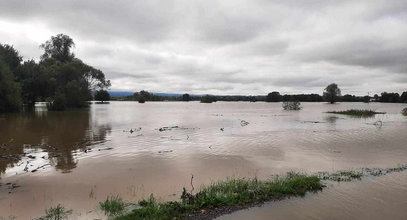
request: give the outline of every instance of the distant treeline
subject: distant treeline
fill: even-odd
[[[186,94],[178,96],[163,96],[157,95],[143,90],[132,95],[128,96],[111,97],[112,100],[129,101],[143,101],[141,102],[150,101],[200,101],[206,103],[214,102],[219,101],[241,101],[254,102],[258,101],[273,102],[296,101],[305,102],[320,102],[329,101],[327,97],[322,96],[318,94],[304,94],[282,95],[278,92],[272,92],[267,95],[261,96],[262,95],[255,96],[233,95],[224,95],[220,96],[210,95],[192,95]],[[342,102],[377,102],[400,103],[407,103],[407,91],[400,95],[397,93],[390,93],[384,92],[380,95],[368,96],[358,96],[347,94],[342,96],[338,96],[335,101]]]

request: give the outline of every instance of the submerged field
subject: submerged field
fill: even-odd
[[[90,111],[53,112],[39,111],[30,115],[0,115],[0,139],[1,149],[0,168],[2,172],[0,182],[0,216],[15,216],[19,219],[29,219],[43,215],[45,209],[60,204],[73,211],[72,219],[105,218],[105,214],[97,205],[108,197],[118,195],[126,202],[134,202],[148,198],[152,192],[157,202],[176,201],[182,194],[182,187],[191,192],[191,174],[196,193],[200,186],[224,180],[228,177],[268,179],[271,175],[284,174],[290,171],[311,173],[374,167],[387,168],[406,163],[407,154],[406,144],[407,118],[401,114],[402,104],[360,103],[343,103],[332,105],[321,103],[302,103],[303,109],[299,111],[283,111],[280,103],[223,103],[202,104],[197,102],[181,103],[158,103],[112,102],[107,105],[92,105]],[[379,112],[387,112],[366,118],[360,118],[324,113],[331,111],[343,111],[351,109],[374,109]],[[404,190],[395,184],[392,190]]]

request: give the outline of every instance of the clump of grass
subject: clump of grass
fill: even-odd
[[[63,206],[59,204],[55,207],[50,207],[50,208],[45,210],[45,216],[39,218],[36,220],[58,220],[67,219],[69,215],[73,214],[72,213],[72,210],[68,210],[63,207]]]
[[[122,214],[124,210],[125,206],[125,202],[118,196],[109,196],[104,202],[100,202],[99,205],[100,207],[104,212],[107,216],[112,217],[118,216]]]
[[[372,110],[354,109],[349,109],[351,110],[339,111],[330,111],[326,113],[341,114],[348,115],[358,117],[371,117],[377,114],[385,114],[385,112],[377,112]]]
[[[403,114],[401,115],[407,116],[407,108],[404,108],[401,113]]]
[[[242,178],[235,178],[217,182],[208,186],[202,187],[200,191],[196,194],[189,193],[184,189],[181,197],[181,201],[175,201],[159,203],[155,199],[152,194],[148,200],[143,200],[139,202],[139,207],[130,213],[120,217],[117,219],[172,219],[185,216],[206,209],[219,208],[231,206],[238,206],[267,201],[275,199],[280,199],[291,196],[303,196],[307,192],[321,190],[323,185],[317,176],[311,176],[295,173],[290,173],[285,176],[267,180],[250,179]]]

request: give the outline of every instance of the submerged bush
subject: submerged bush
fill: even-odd
[[[402,114],[405,116],[407,116],[407,108],[405,108],[402,110]]]
[[[283,102],[283,106],[282,104],[284,110],[300,110],[302,109],[301,104],[299,101],[286,101],[288,102]]]
[[[203,103],[210,103],[215,102],[217,101],[215,96],[207,95],[206,96],[202,96],[200,102]]]
[[[371,117],[375,115],[376,114],[385,114],[385,112],[378,112],[371,110],[353,109],[349,109],[351,110],[339,111],[330,111],[326,113],[341,114],[353,116],[360,117]]]

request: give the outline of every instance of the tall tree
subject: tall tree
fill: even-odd
[[[68,36],[61,33],[56,36],[52,36],[51,39],[40,45],[40,47],[44,49],[44,53],[41,57],[41,59],[45,59],[52,58],[57,60],[61,62],[67,62],[72,61],[75,57],[74,53],[70,51],[75,45],[73,39]]]
[[[190,95],[186,93],[187,94],[183,94],[182,97],[182,101],[190,101],[191,99]]]
[[[17,50],[15,50],[12,46],[0,44],[0,112],[7,112],[16,111],[20,109],[22,103],[21,102],[20,85],[15,81],[15,77],[13,72],[21,65],[21,61],[22,59]]]
[[[266,96],[266,102],[280,102],[282,99],[282,97],[279,92],[275,91],[270,93]]]
[[[20,87],[18,83],[14,81],[12,72],[10,70],[9,66],[5,64],[5,62],[1,60],[1,56],[0,58],[0,112],[10,112],[19,110],[21,106],[21,102]]]
[[[338,98],[341,94],[341,90],[339,89],[337,84],[333,83],[329,85],[325,88],[324,97],[325,99],[332,104],[334,104],[338,99]]]

